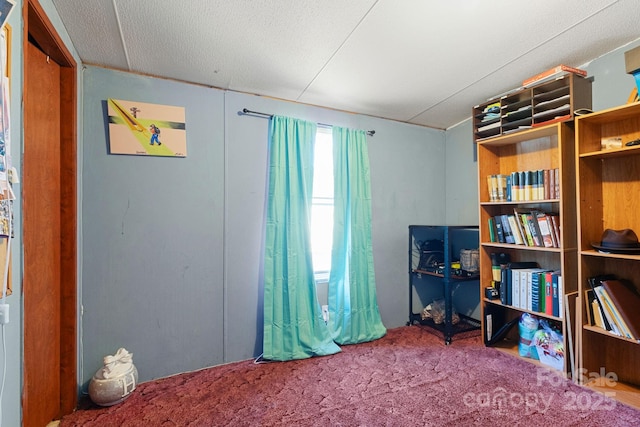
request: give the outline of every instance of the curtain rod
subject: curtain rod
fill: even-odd
[[[264,113],[250,110],[246,108],[243,108],[242,113],[244,114],[257,115],[272,118],[273,114]],[[375,130],[368,130],[370,131],[366,131],[366,132],[368,136],[374,136],[375,132]],[[325,127],[332,127],[332,125],[321,123],[317,123],[318,126]]]

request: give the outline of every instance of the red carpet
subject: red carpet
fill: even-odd
[[[547,370],[483,346],[478,336],[462,339],[455,337],[451,346],[445,346],[442,339],[416,325],[389,330],[385,337],[370,343],[342,347],[342,354],[297,361],[260,364],[247,361],[225,365],[140,384],[130,398],[118,405],[106,408],[91,406],[64,417],[60,426],[377,426],[467,426],[471,425],[494,426],[640,426],[640,411],[621,404],[553,375]],[[141,372],[145,366],[136,366]]]

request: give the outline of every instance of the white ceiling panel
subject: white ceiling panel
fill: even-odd
[[[247,0],[229,1],[194,0],[179,3],[183,9],[150,8],[147,1],[117,0],[118,8],[132,71],[147,71],[151,69],[160,75],[231,89],[291,99],[299,95],[343,41],[374,2],[370,0],[345,2],[336,0],[320,2],[310,1],[257,1]],[[162,39],[160,49],[149,49]],[[149,13],[149,19],[139,19]]]
[[[114,68],[126,70],[127,66],[126,58],[120,36],[116,14],[110,0],[67,1],[61,0],[54,0],[53,2],[73,42],[74,46],[83,62],[110,66]]]
[[[640,37],[640,2],[636,0],[448,0],[357,0],[348,2],[337,0],[193,0],[171,3],[159,0],[52,0],[83,62],[97,65],[322,106],[438,128],[447,128],[469,117],[473,105],[518,86],[523,79],[560,63],[578,67]]]

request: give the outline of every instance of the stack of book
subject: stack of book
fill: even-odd
[[[590,324],[600,327],[616,335],[636,341],[640,340],[640,305],[640,295],[630,282],[616,279],[615,275],[603,275],[589,278],[588,282],[591,287],[586,296],[587,309]]]
[[[540,268],[533,262],[514,262],[501,266],[501,278],[499,285],[500,303],[518,308],[561,318],[563,317],[563,282],[561,272]]]
[[[522,171],[515,171],[508,174],[495,174],[487,176],[487,181],[489,196],[489,201],[493,202],[516,201],[534,201],[554,199],[558,199],[560,195],[559,171],[558,167],[553,169],[546,169]]]
[[[514,214],[503,214],[488,218],[489,236],[491,242],[503,243],[536,247],[558,248],[562,246],[560,228],[559,214],[555,213],[547,213],[534,209],[531,210],[519,208],[514,208]]]

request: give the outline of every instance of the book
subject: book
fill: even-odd
[[[549,170],[544,168],[543,173],[543,199],[550,199],[550,177]]]
[[[558,286],[557,285],[558,293],[558,313],[559,311],[558,317],[563,318],[565,313],[564,312],[564,287],[563,278],[561,274],[558,274],[558,280],[557,278]]]
[[[600,299],[598,294],[595,288],[600,285],[601,282],[605,280],[614,280],[616,279],[615,275],[609,274],[605,275],[599,275],[590,277],[586,280],[594,294],[594,298],[597,303],[598,310],[602,319],[603,324],[603,328],[608,331],[612,331],[612,328],[608,321],[607,317],[605,315],[603,303]]]
[[[585,290],[585,298],[584,298],[587,317],[587,324],[592,326],[596,325],[595,322],[595,318],[594,314],[593,305],[595,299],[593,290],[587,289],[589,290]]]
[[[506,243],[504,232],[502,226],[501,215],[500,217],[499,215],[494,217],[495,226],[496,230],[496,234],[497,242],[502,243]]]
[[[597,300],[594,299],[591,303],[591,309],[593,314],[594,324],[594,325],[606,330],[603,319],[601,311]]]
[[[554,174],[554,181],[555,193],[554,198],[559,200],[560,196],[560,185],[559,168],[556,168],[553,170]]]
[[[552,238],[552,247],[556,248],[560,247],[559,243],[557,239],[557,236],[553,227],[553,225],[551,217],[552,214],[547,213],[545,216],[545,220],[547,221],[547,226],[550,232],[551,240]]]
[[[497,188],[497,201],[505,201],[506,199],[506,176],[502,174],[497,174],[496,176],[497,184],[496,182]]]
[[[513,236],[514,240],[514,243],[518,245],[525,245],[524,241],[523,236],[522,236],[520,227],[518,225],[517,220],[514,214],[508,214],[507,217]]]
[[[532,171],[525,171],[524,174],[524,199],[522,200],[529,201],[534,199],[532,199],[533,191],[533,176]]]
[[[489,217],[488,220],[488,226],[489,232],[490,242],[497,242],[495,220],[493,217]]]
[[[502,224],[502,228],[504,236],[505,242],[511,244],[515,244],[515,240],[508,220],[508,216],[505,214],[497,216],[499,217]]]
[[[527,200],[525,198],[526,191],[525,188],[525,184],[526,172],[524,171],[518,171],[519,177],[519,184],[520,182],[519,189],[519,193],[518,200],[521,201]]]
[[[604,296],[604,289],[601,284],[594,287],[595,294],[596,294],[601,305],[602,309],[603,316],[606,320],[610,327],[610,332],[618,336],[625,336],[618,322],[616,321],[615,316],[610,303]]]
[[[560,228],[560,222],[559,215],[555,213],[551,214],[549,214],[549,218],[551,219],[552,226],[552,230],[556,238],[557,243],[556,247],[560,247],[562,246],[562,242]]]
[[[497,188],[495,189],[496,191],[494,192],[493,182],[492,179],[492,175],[487,175],[487,184],[489,199],[490,202],[494,202],[496,198],[497,192]]]
[[[537,190],[537,200],[541,200],[545,199],[544,192],[545,181],[544,180],[544,170],[540,169],[541,170],[537,170],[537,179],[538,185]]]
[[[530,284],[532,275],[531,269],[523,269],[520,273],[521,280],[520,289],[521,293],[520,296],[521,300],[520,303],[520,307],[527,310],[531,310],[530,306],[531,296],[531,288]]]
[[[520,285],[521,281],[520,276],[521,269],[512,269],[512,277],[511,296],[512,306],[518,308],[520,307]]]
[[[628,282],[616,280],[603,280],[602,284],[613,304],[614,304],[633,339],[637,340],[640,339],[640,296],[636,290],[632,287],[633,285]]]
[[[611,299],[611,297],[602,284],[599,286],[601,294],[601,297],[607,310],[611,312],[613,320],[618,330],[622,336],[627,338],[634,339],[631,332],[616,306]]]
[[[560,299],[561,299],[558,280],[560,275],[555,271],[552,275],[552,315],[557,317],[561,317],[560,308]]]
[[[519,222],[526,246],[535,246],[530,229],[528,224],[527,217],[527,213],[521,213],[516,207],[515,209]]]
[[[536,216],[538,212],[534,210],[526,214],[526,218],[527,224],[530,229],[533,242],[533,246],[542,247],[543,245],[541,234],[540,230],[539,230]]]
[[[516,300],[519,301],[519,270],[526,268],[533,268],[538,266],[537,262],[510,262],[505,264],[503,270],[503,281],[501,288],[501,303],[507,305],[513,305],[514,292],[513,288],[514,282],[514,274],[518,275],[515,280],[517,292]]]
[[[553,302],[552,279],[552,272],[546,272],[545,275],[545,314],[553,315]]]
[[[542,242],[544,247],[554,247],[551,229],[550,229],[546,214],[542,212],[538,212],[536,215],[536,219],[538,223],[538,228],[541,234]]]
[[[534,312],[540,312],[540,274],[543,274],[547,270],[538,268],[533,268],[528,270],[527,271],[527,309]],[[543,278],[544,281],[544,275]]]
[[[510,271],[506,265],[501,265],[501,277],[499,289],[498,288],[500,300],[503,305],[507,305],[507,293]]]
[[[529,86],[541,82],[554,76],[559,76],[565,73],[573,73],[585,77],[587,74],[586,70],[567,66],[563,64],[554,67],[537,74],[527,79],[522,82],[523,87]]]
[[[512,172],[511,175],[511,180],[512,192],[511,190],[512,201],[517,201],[519,200],[520,190],[520,185],[519,176],[520,176],[518,172]]]
[[[499,175],[495,174],[494,175],[490,175],[490,201],[498,201],[499,199],[499,195],[498,190],[499,192],[498,181],[498,176]]]
[[[536,312],[540,312],[540,285],[539,287],[540,281],[540,272],[537,272],[532,275],[531,288],[531,311]],[[544,281],[544,275],[543,278]]]

